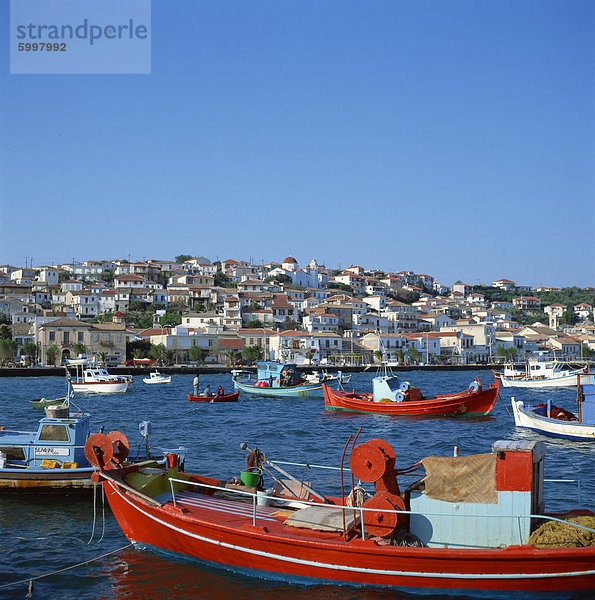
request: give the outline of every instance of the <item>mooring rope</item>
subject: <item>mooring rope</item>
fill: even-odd
[[[6,584],[0,585],[0,589],[26,583],[30,583],[30,590],[32,587],[32,582],[60,573],[85,565],[117,553],[134,545],[130,543],[116,550],[114,550],[96,557],[70,566],[50,572],[46,574],[27,578]]]

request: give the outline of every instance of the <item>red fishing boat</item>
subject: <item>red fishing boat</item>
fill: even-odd
[[[259,490],[206,477],[178,472],[174,457],[169,458],[167,471],[144,466],[126,467],[111,463],[112,442],[95,437],[87,443],[85,451],[98,468],[95,478],[101,481],[112,510],[125,536],[140,549],[156,549],[256,577],[294,582],[383,586],[397,591],[475,596],[542,597],[545,591],[560,598],[595,589],[595,546],[571,547],[542,547],[530,537],[533,522],[559,523],[575,532],[593,534],[594,529],[543,513],[543,463],[546,446],[541,442],[494,442],[491,453],[452,458],[430,457],[422,460],[427,475],[401,492],[396,477],[418,467],[396,470],[395,453],[386,441],[375,439],[351,447],[350,460],[352,494],[345,495],[342,457],[336,468],[341,474],[340,497],[324,496],[310,488],[298,509],[269,505],[278,498],[271,494],[265,503]],[[354,478],[374,487],[373,493],[355,494]],[[592,519],[595,513],[584,511],[577,519]],[[351,436],[342,452],[344,458]]]
[[[354,391],[334,390],[323,385],[325,404],[326,409],[399,416],[479,416],[488,415],[493,408],[498,397],[499,380],[484,390],[478,378],[470,384],[469,388],[457,393],[424,398],[419,388],[412,387],[407,381],[402,382],[394,375],[384,375],[373,378],[373,393],[358,393]]]
[[[213,395],[209,396],[199,395],[193,395],[187,394],[188,400],[194,402],[234,402],[238,401],[239,395],[239,391],[227,394]]]

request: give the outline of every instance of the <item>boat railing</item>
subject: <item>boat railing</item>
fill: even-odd
[[[174,483],[189,485],[235,494],[252,498],[252,525],[256,527],[258,519],[257,506],[263,506],[259,502],[271,500],[288,500],[279,496],[269,495],[259,492],[251,492],[191,481],[169,477],[173,505],[177,507],[174,487]],[[516,519],[518,523],[519,539],[520,544],[524,543],[522,539],[522,521],[529,519],[539,519],[545,521],[555,521],[583,530],[595,533],[595,529],[552,516],[543,514],[530,514],[526,515],[510,514],[503,514],[459,513],[457,517],[500,519]],[[378,508],[365,508],[361,506],[350,506],[331,504],[323,504],[319,501],[309,501],[295,498],[301,504],[328,508],[345,512],[359,513],[359,523],[361,530],[361,538],[365,539],[364,515],[366,511],[378,513]],[[387,514],[406,515],[416,515],[427,517],[445,518],[445,513],[439,512],[425,512],[406,510],[388,510],[383,508],[382,512]],[[551,480],[565,482],[568,480]]]

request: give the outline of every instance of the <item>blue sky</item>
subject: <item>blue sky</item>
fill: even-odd
[[[313,258],[333,269],[353,264],[390,270],[408,269],[431,275],[447,285],[459,279],[472,285],[507,278],[526,285],[594,286],[595,180],[594,48],[595,4],[590,0],[297,0],[152,0],[152,75],[9,75],[8,4],[1,7],[4,37],[0,88],[0,263],[21,264],[30,256],[36,265],[94,258],[170,259],[181,253],[224,259],[281,260],[291,254],[303,265]]]

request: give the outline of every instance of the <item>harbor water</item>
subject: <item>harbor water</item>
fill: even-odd
[[[451,456],[456,445],[461,455],[489,452],[495,440],[542,440],[547,446],[545,469],[545,491],[546,512],[563,511],[572,508],[595,508],[595,471],[592,458],[595,442],[579,442],[550,438],[514,427],[509,398],[545,402],[548,397],[557,405],[576,412],[576,389],[531,390],[503,389],[491,416],[476,418],[403,418],[325,411],[323,399],[263,397],[242,393],[238,403],[188,403],[186,394],[192,393],[192,375],[172,375],[172,384],[146,385],[140,376],[134,377],[134,389],[124,394],[78,394],[73,400],[80,409],[91,414],[91,432],[119,430],[128,437],[132,451],[142,452],[146,443],[137,430],[140,420],[152,422],[151,447],[188,448],[185,470],[224,479],[237,478],[245,467],[245,451],[240,451],[240,443],[258,447],[270,460],[337,466],[348,438],[362,428],[358,442],[381,437],[392,445],[397,455],[397,468],[405,468],[430,455]],[[309,600],[379,600],[409,597],[389,589],[364,589],[315,583],[311,586],[253,578],[196,562],[130,548],[99,492],[85,497],[49,497],[9,494],[0,495],[0,535],[3,542],[0,564],[0,600],[18,598],[74,600],[119,599],[169,600],[194,599],[301,600],[307,592]],[[62,397],[66,390],[65,380],[58,377],[0,378],[0,426],[23,431],[36,430],[43,411],[30,407],[29,399]],[[485,387],[494,380],[489,370],[470,371],[400,371],[399,377],[420,388],[425,395],[460,392],[478,375]],[[340,494],[338,473],[331,471],[316,472],[299,467],[285,467],[323,493]],[[227,374],[201,374],[199,386],[232,390],[231,376]],[[349,389],[371,391],[372,371],[353,374]],[[402,490],[416,478],[408,477],[399,479]],[[36,580],[31,591],[27,580],[51,573],[55,574]],[[79,564],[76,568],[57,573],[60,569]],[[265,474],[265,485],[273,481]],[[3,585],[24,580],[8,588]]]

